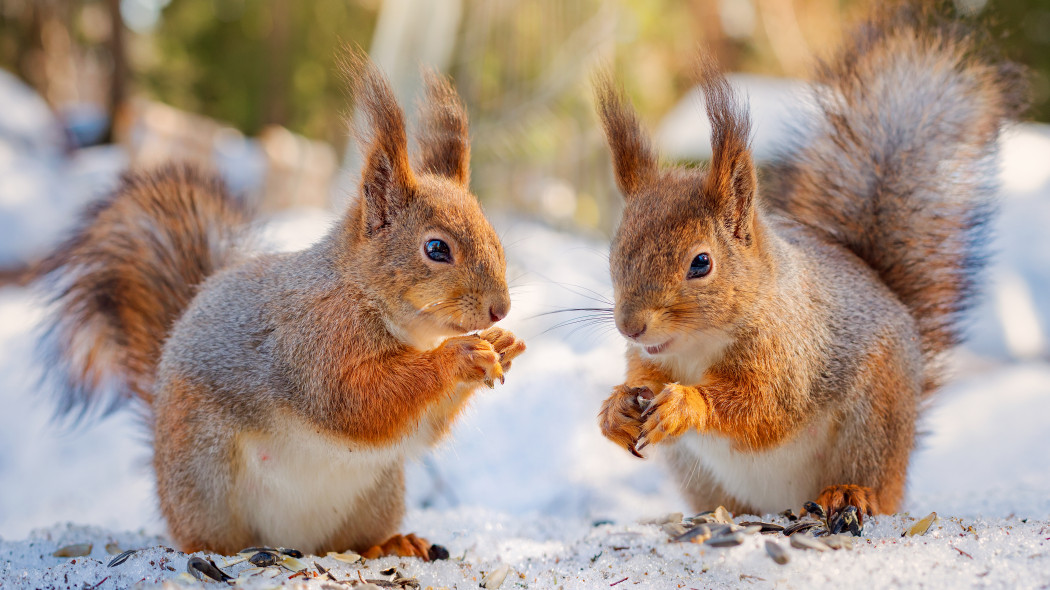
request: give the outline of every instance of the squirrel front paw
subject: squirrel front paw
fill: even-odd
[[[498,327],[492,327],[480,334],[480,337],[491,344],[494,350],[499,354],[501,370],[504,374],[509,370],[513,360],[527,349],[524,342],[509,331]],[[501,374],[500,379],[501,383],[504,383],[504,378]]]
[[[640,451],[649,444],[657,443],[668,437],[677,437],[691,429],[703,429],[708,413],[708,404],[702,393],[697,388],[684,386],[677,383],[666,384],[661,392],[657,394],[641,414],[640,418],[642,425],[635,450]]]
[[[642,427],[641,416],[643,409],[639,404],[639,398],[647,399],[653,396],[652,391],[645,387],[630,387],[625,384],[621,384],[614,389],[612,394],[604,402],[598,416],[599,425],[604,436],[618,445],[622,446],[638,458],[644,458],[638,451],[635,446]]]
[[[496,379],[503,379],[503,370],[500,360],[500,355],[489,341],[477,335],[470,335],[450,338],[441,345],[453,356],[458,366],[460,378],[464,381],[483,381],[491,387]]]

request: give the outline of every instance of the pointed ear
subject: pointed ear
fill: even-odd
[[[467,113],[458,95],[448,80],[434,70],[424,70],[424,76],[426,91],[422,106],[418,138],[419,154],[418,162],[420,170],[433,174],[447,177],[464,186],[469,185],[470,175],[469,161],[470,157],[470,142]]]
[[[753,233],[757,179],[750,147],[751,122],[748,106],[739,99],[727,80],[709,55],[703,54],[700,59],[701,83],[707,113],[712,131],[712,160],[704,182],[704,192],[716,201],[727,228],[731,230],[734,236],[750,245]]]
[[[606,70],[598,73],[594,79],[598,112],[601,119],[612,155],[614,170],[617,183],[625,197],[629,198],[656,175],[658,168],[658,160],[647,134],[643,131],[636,113],[630,104],[622,89],[614,82],[610,72]]]
[[[415,179],[409,163],[404,115],[386,78],[360,48],[347,50],[342,59],[343,72],[352,91],[355,105],[363,119],[361,126],[354,129],[365,158],[361,173],[360,204],[364,209],[365,231],[370,235],[388,224],[391,218],[406,206],[415,186]]]

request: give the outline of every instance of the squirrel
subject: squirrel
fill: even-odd
[[[626,204],[612,242],[610,260],[616,326],[628,343],[626,379],[604,402],[597,417],[604,436],[639,457],[646,446],[659,445],[687,500],[697,511],[721,504],[736,513],[771,514],[815,500],[830,516],[854,506],[858,516],[896,512],[901,505],[920,413],[944,379],[945,352],[961,340],[963,313],[972,307],[986,262],[989,218],[995,212],[997,139],[1002,128],[1024,109],[1026,91],[1022,69],[997,55],[971,20],[941,9],[906,5],[873,14],[852,33],[835,56],[818,64],[811,98],[817,107],[771,170],[772,181],[761,194],[750,146],[750,112],[709,56],[700,57],[700,85],[712,131],[712,157],[706,169],[662,166],[633,108],[608,71],[595,78],[597,108],[610,147],[615,178]]]
[[[140,399],[149,417],[159,506],[174,539],[185,553],[203,550],[226,554],[254,545],[295,547],[307,552],[355,550],[367,557],[389,554],[430,558],[432,544],[414,535],[396,535],[405,510],[404,462],[440,440],[478,386],[501,381],[526,344],[495,324],[508,314],[510,303],[503,246],[469,187],[469,139],[466,110],[447,79],[427,72],[414,162],[409,158],[405,118],[383,73],[358,49],[344,59],[347,80],[367,122],[358,135],[364,158],[358,197],[324,238],[305,251],[247,256],[237,247],[251,216],[214,176],[180,164],[126,176],[118,190],[90,211],[81,229],[52,255],[44,268],[57,293],[46,342],[64,386],[60,411],[88,410],[108,400]]]

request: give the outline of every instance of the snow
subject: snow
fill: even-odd
[[[351,566],[328,557],[302,559],[331,569],[338,580],[383,578],[379,570],[393,566],[425,587],[474,588],[495,569],[510,567],[502,588],[830,587],[862,584],[868,587],[1036,587],[1050,582],[1050,388],[1050,232],[1050,178],[1037,163],[1050,159],[1047,127],[1021,126],[1003,151],[1008,178],[986,301],[974,312],[973,340],[952,359],[957,376],[923,417],[924,438],[912,460],[906,513],[872,518],[854,550],[819,553],[788,549],[792,561],[780,567],[765,554],[766,537],[788,547],[784,537],[749,536],[739,548],[719,549],[692,543],[672,543],[660,526],[638,521],[688,510],[659,459],[640,462],[602,438],[594,420],[600,402],[623,375],[622,341],[610,325],[576,324],[550,329],[573,314],[538,315],[569,307],[593,307],[610,294],[606,245],[501,214],[492,216],[507,249],[513,308],[504,324],[528,342],[530,350],[515,363],[504,386],[480,392],[444,444],[408,470],[409,513],[401,528],[448,547],[453,560],[431,563],[390,557]],[[162,548],[171,545],[156,508],[146,433],[133,412],[125,411],[68,428],[52,421],[53,401],[36,380],[42,369],[33,357],[36,328],[45,311],[31,288],[0,287],[0,490],[0,588],[101,588],[182,584],[188,556]],[[18,212],[43,221],[27,230],[0,210],[0,243],[20,247],[11,232],[57,232],[76,204],[104,191],[125,161],[118,150],[77,151],[70,160],[43,148],[5,150],[0,144],[0,165],[13,169],[58,164],[62,174],[15,191],[6,179],[0,190],[0,208],[21,199]],[[261,225],[261,240],[279,249],[303,248],[329,227],[334,217],[322,210],[287,211]],[[901,538],[901,533],[932,510],[941,516],[926,536]],[[73,543],[92,543],[90,556],[60,559],[51,553]],[[322,580],[288,579],[254,581],[252,587],[322,585]],[[122,549],[144,549],[111,569],[106,544]],[[48,210],[59,187],[74,188],[58,210]],[[244,563],[222,568],[236,576]]]

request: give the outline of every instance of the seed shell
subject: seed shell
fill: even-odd
[[[819,551],[828,551],[830,548],[820,540],[804,534],[790,536],[790,545],[797,549],[805,549]]]
[[[766,540],[765,547],[767,553],[777,564],[784,565],[790,561],[790,556],[784,547],[775,541],[770,540]]]
[[[114,567],[120,565],[126,561],[130,556],[134,554],[137,550],[128,550],[121,553],[112,559],[107,565],[107,567]]]
[[[741,522],[740,526],[746,527],[759,526],[760,528],[759,532],[764,533],[784,532],[785,527],[779,524],[759,521],[749,521],[745,522]]]
[[[920,520],[901,536],[921,536],[926,534],[933,523],[937,520],[937,516],[936,512],[932,512],[928,515]]]
[[[732,532],[708,539],[705,543],[707,545],[718,548],[732,547],[741,545],[744,541],[744,535],[739,532]]]
[[[822,525],[819,521],[811,520],[798,520],[784,528],[783,535],[791,536],[799,532],[804,532]]]
[[[58,557],[78,557],[90,555],[93,545],[89,543],[84,543],[80,544],[74,544],[65,546],[52,553],[53,556]]]
[[[503,565],[488,573],[483,579],[480,585],[481,587],[489,590],[493,590],[500,587],[512,569],[508,565]]]

